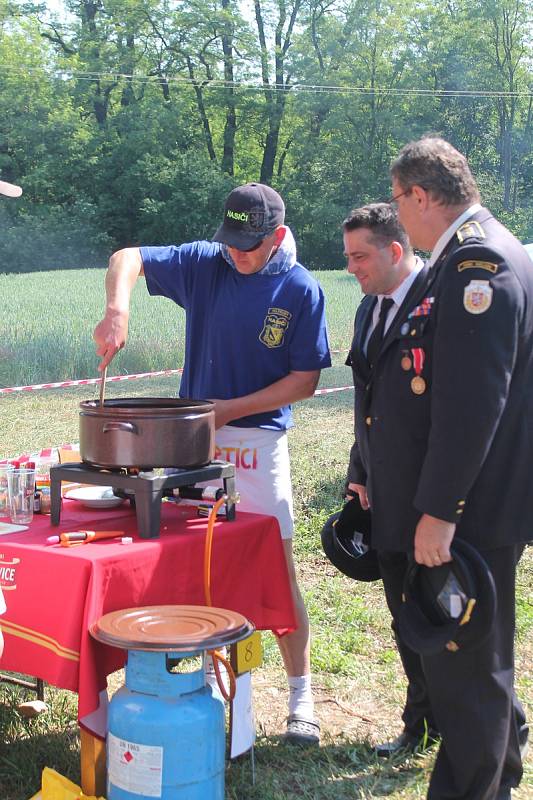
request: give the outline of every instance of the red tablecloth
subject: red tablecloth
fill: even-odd
[[[138,538],[134,512],[126,506],[111,510],[86,510],[74,501],[64,500],[60,526],[52,529],[49,517],[36,515],[28,531],[0,536],[0,582],[6,599],[7,613],[0,620],[5,639],[1,668],[37,676],[56,686],[76,691],[79,695],[79,719],[98,707],[98,694],[106,685],[106,676],[124,664],[125,652],[97,643],[89,634],[90,625],[105,613],[124,608],[160,604],[204,604],[203,575],[203,557],[207,519],[196,517],[194,508],[163,503],[160,538],[150,540]],[[241,612],[260,629],[295,628],[294,611],[278,524],[274,517],[238,512],[236,521],[216,521],[213,539],[211,589],[213,605]],[[49,535],[80,529],[97,530],[117,529],[134,538],[133,544],[121,544],[119,540],[105,540],[73,547],[47,546],[44,542]]]

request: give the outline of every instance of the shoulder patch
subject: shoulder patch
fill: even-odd
[[[478,260],[466,260],[459,263],[457,267],[458,272],[461,272],[467,269],[483,269],[495,275],[498,270],[498,265],[491,262],[484,261]]]
[[[475,220],[470,220],[460,226],[456,233],[459,243],[463,243],[467,239],[475,238],[476,239],[485,239],[486,235],[480,223]]]
[[[476,280],[472,280],[464,289],[463,305],[466,311],[471,314],[481,314],[487,311],[491,306],[493,294],[493,290],[488,281]]]

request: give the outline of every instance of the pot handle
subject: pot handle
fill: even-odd
[[[122,431],[129,432],[134,434],[138,434],[138,429],[136,425],[132,423],[128,422],[106,422],[103,427],[103,434],[112,431]]]

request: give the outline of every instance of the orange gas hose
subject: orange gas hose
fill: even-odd
[[[212,650],[214,651],[208,651],[212,658],[216,678],[218,686],[223,697],[227,701],[232,701],[236,692],[236,684],[235,675],[229,660],[224,657],[220,651]],[[220,670],[219,662],[222,662],[227,672],[229,683],[229,692],[225,687]]]
[[[211,556],[214,527],[218,510],[224,503],[226,499],[223,495],[214,505],[210,512],[208,520],[206,537],[204,551],[204,589],[205,601],[207,606],[212,606],[210,589],[211,571]]]
[[[227,701],[232,701],[235,695],[236,685],[235,676],[230,663],[218,650],[209,650],[208,654],[212,657],[214,670],[218,686],[223,697]],[[216,519],[218,510],[227,500],[226,496],[222,496],[214,505],[210,513],[208,520],[204,553],[204,586],[205,602],[207,606],[212,606],[212,602],[210,588],[212,543],[214,531],[214,526]],[[222,662],[227,671],[229,682],[229,692],[227,691],[222,679],[219,662]]]

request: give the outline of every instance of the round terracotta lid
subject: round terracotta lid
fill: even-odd
[[[242,615],[237,612],[219,608],[193,605],[163,605],[119,610],[105,615],[92,625],[90,632],[93,637],[106,644],[123,649],[188,652],[212,649],[230,644],[246,637],[254,631],[254,626]]]

